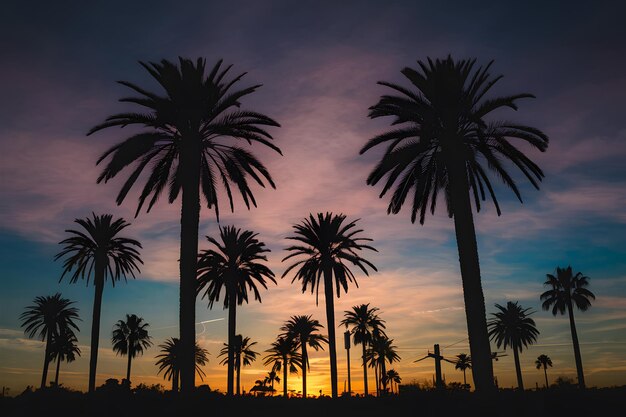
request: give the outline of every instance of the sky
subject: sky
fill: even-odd
[[[414,363],[438,342],[446,359],[469,350],[453,222],[441,210],[421,225],[411,224],[409,210],[387,216],[387,200],[377,198],[381,188],[367,186],[365,180],[383,149],[357,153],[367,140],[388,129],[390,120],[367,118],[368,108],[389,91],[375,82],[383,80],[407,85],[399,71],[429,57],[475,58],[481,66],[493,60],[492,73],[505,75],[492,90],[494,95],[528,92],[537,96],[520,102],[519,111],[501,111],[495,116],[541,128],[551,138],[547,152],[527,151],[546,173],[539,191],[523,183],[523,205],[494,178],[503,213],[499,217],[488,203],[475,218],[487,312],[495,312],[494,304],[515,301],[531,309],[541,336],[520,356],[526,387],[543,384],[543,373],[533,366],[537,355],[546,354],[554,361],[548,377],[576,377],[568,318],[542,311],[539,299],[546,274],[568,265],[590,277],[590,288],[597,297],[590,311],[575,313],[588,386],[609,386],[626,384],[626,126],[624,99],[626,91],[625,5],[621,2],[485,2],[353,1],[104,2],[90,5],[76,1],[33,3],[9,0],[3,4],[0,44],[3,63],[0,69],[0,274],[0,384],[16,395],[28,385],[39,386],[43,361],[43,342],[25,337],[18,317],[36,296],[58,293],[74,301],[81,314],[79,344],[83,355],[72,364],[62,364],[60,382],[67,387],[86,390],[93,287],[59,280],[63,265],[53,260],[75,219],[108,212],[133,223],[123,234],[141,241],[144,264],[136,279],[104,288],[97,383],[125,376],[126,359],[112,353],[110,339],[114,323],[128,314],[138,314],[149,323],[154,346],[133,363],[132,383],[167,384],[154,366],[159,344],[178,333],[178,248],[180,200],[170,205],[162,198],[151,212],[134,217],[137,193],[117,207],[114,200],[125,174],[106,184],[95,184],[100,170],[94,163],[103,152],[126,137],[127,131],[111,129],[86,137],[86,132],[109,115],[134,108],[117,100],[130,92],[115,81],[124,79],[158,92],[159,88],[138,62],[204,57],[210,67],[219,59],[233,65],[232,74],[247,72],[239,87],[260,83],[264,86],[243,101],[243,107],[267,114],[282,125],[270,130],[284,157],[260,147],[252,148],[272,174],[278,189],[253,188],[259,207],[248,210],[238,197],[232,214],[223,203],[219,224],[254,230],[271,250],[267,264],[280,277],[292,227],[309,214],[330,211],[356,219],[379,252],[365,254],[379,269],[368,277],[357,272],[358,285],[335,300],[336,322],[350,307],[367,302],[378,308],[402,360],[393,365],[405,383],[430,381],[435,370],[431,359]],[[262,303],[252,302],[238,309],[237,332],[253,339],[262,357],[289,316],[306,313],[326,325],[323,295],[319,305],[288,276],[262,293]],[[227,313],[219,306],[208,309],[206,300],[197,299],[197,340],[211,354],[204,383],[225,392],[227,371],[216,356],[227,337]],[[330,393],[328,352],[312,353],[309,393]],[[512,354],[493,363],[501,387],[516,385]],[[209,248],[205,236],[219,233],[214,214],[204,207],[201,213],[199,249]],[[247,390],[269,370],[260,360],[242,371],[242,385]],[[352,391],[362,392],[362,375],[356,347],[352,351]],[[347,377],[346,353],[339,338],[338,349],[340,391]],[[462,381],[463,374],[444,362],[446,381]],[[291,375],[288,388],[300,391],[301,375]]]

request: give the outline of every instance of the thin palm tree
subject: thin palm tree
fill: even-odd
[[[364,381],[364,395],[368,396],[367,362],[366,359],[366,352],[368,347],[371,343],[374,334],[377,332],[384,334],[385,325],[383,320],[379,318],[377,312],[379,309],[375,307],[370,308],[369,303],[351,307],[353,311],[344,311],[344,318],[339,325],[352,326],[351,331],[355,345],[362,344],[362,361]]]
[[[402,380],[398,372],[393,369],[391,369],[386,373],[385,377],[386,381],[390,382],[391,386],[391,392],[393,395],[394,391],[394,382],[396,387],[395,392],[397,394],[399,393],[399,389],[398,384],[400,384]]]
[[[489,71],[491,63],[484,67],[475,68],[475,60],[454,61],[450,56],[445,59],[418,61],[419,69],[405,68],[400,72],[412,83],[410,89],[386,81],[378,84],[391,88],[398,95],[385,95],[370,109],[369,118],[394,117],[393,125],[398,127],[374,137],[360,150],[361,154],[380,144],[386,144],[387,148],[380,162],[367,178],[367,183],[372,186],[383,180],[384,186],[380,194],[381,198],[396,184],[387,212],[397,215],[411,190],[411,222],[418,218],[423,225],[427,210],[434,214],[439,193],[444,195],[449,216],[454,218],[471,354],[474,361],[474,379],[477,390],[494,390],[492,366],[475,230],[470,195],[479,211],[488,191],[499,216],[500,208],[487,172],[491,170],[521,199],[518,186],[503,164],[505,160],[520,169],[536,189],[544,175],[540,168],[511,143],[510,139],[517,139],[541,151],[547,150],[548,137],[538,129],[510,122],[487,120],[491,114],[506,107],[517,109],[517,100],[533,97],[530,93],[486,99],[486,94],[502,76],[492,77]]]
[[[299,224],[293,225],[294,235],[286,238],[299,242],[285,249],[291,253],[282,260],[285,261],[296,256],[301,258],[286,269],[281,277],[285,277],[293,269],[297,269],[292,283],[296,280],[302,280],[302,293],[310,289],[311,293],[316,292],[316,304],[318,303],[320,283],[323,277],[328,332],[332,397],[337,398],[338,391],[337,382],[337,363],[334,310],[334,287],[339,298],[342,288],[347,294],[348,288],[348,283],[352,282],[358,287],[355,276],[346,263],[349,263],[359,268],[368,276],[368,267],[376,271],[376,267],[370,262],[358,255],[364,249],[377,250],[371,246],[362,242],[371,242],[372,239],[357,236],[362,230],[356,228],[356,220],[345,223],[346,216],[342,214],[337,215],[317,213],[317,218],[311,214]]]
[[[181,356],[182,351],[181,344],[178,338],[169,338],[163,344],[159,346],[161,353],[155,357],[159,360],[155,363],[159,367],[158,374],[164,371],[163,377],[168,380],[172,380],[172,392],[178,392],[179,388],[179,383],[181,368]],[[195,372],[202,381],[205,374],[201,366],[207,365],[209,352],[205,349],[201,348],[196,342],[194,356],[194,366]]]
[[[518,388],[522,391],[524,390],[523,382],[519,358],[519,354],[523,347],[527,347],[535,342],[539,334],[533,319],[529,317],[533,313],[530,308],[523,309],[518,303],[509,301],[505,307],[495,303],[495,307],[499,310],[495,313],[491,313],[493,317],[488,324],[490,339],[495,340],[498,350],[502,345],[506,351],[507,345],[513,349],[518,384]]]
[[[265,351],[269,353],[264,358],[264,365],[272,365],[272,371],[279,372],[283,369],[283,396],[287,399],[287,378],[288,372],[292,374],[297,374],[299,366],[301,369],[303,365],[302,357],[298,350],[298,345],[295,340],[287,337],[279,336],[271,345],[272,347]]]
[[[591,300],[595,300],[595,295],[587,289],[589,282],[589,277],[585,276],[581,272],[574,273],[570,265],[566,268],[556,267],[556,276],[547,273],[547,280],[543,286],[551,288],[541,294],[542,308],[546,310],[552,309],[552,314],[555,316],[560,313],[562,315],[567,310],[569,317],[570,327],[575,357],[579,387],[584,388],[585,384],[582,360],[578,338],[574,318],[574,305],[582,312],[587,311],[591,306]]]
[[[545,382],[545,387],[548,388],[549,386],[547,374],[547,367],[552,367],[553,365],[551,358],[544,354],[540,354],[537,358],[535,362],[536,368],[539,369],[543,368],[544,372]]]
[[[54,386],[59,387],[59,382],[60,364],[62,360],[68,363],[75,361],[77,354],[79,357],[81,352],[77,344],[78,342],[77,338],[73,330],[69,327],[65,327],[61,334],[53,336],[50,349],[50,361],[57,361],[55,376]]]
[[[382,393],[387,394],[387,380],[384,378],[387,373],[386,368],[386,361],[391,365],[401,359],[396,350],[398,348],[393,343],[393,339],[389,339],[383,332],[374,332],[369,348],[366,354],[371,367],[374,367],[377,374],[377,387],[380,386],[378,394]]]
[[[113,351],[122,356],[128,356],[126,379],[130,385],[131,363],[132,359],[139,355],[143,355],[144,351],[152,345],[151,338],[148,333],[147,328],[149,324],[145,322],[143,318],[139,317],[134,314],[130,315],[126,314],[126,320],[120,320],[115,324],[112,336],[112,345]]]
[[[303,398],[307,398],[307,370],[310,368],[308,356],[307,345],[317,351],[323,348],[323,344],[328,344],[328,339],[317,331],[324,327],[318,321],[314,319],[309,315],[297,315],[292,317],[280,328],[284,333],[280,336],[294,340],[296,344],[296,348],[300,348],[301,352],[302,372],[302,394]]]
[[[38,296],[33,301],[33,305],[27,306],[24,312],[20,315],[21,325],[24,329],[25,334],[30,338],[36,337],[45,342],[44,359],[44,363],[40,388],[45,388],[47,379],[48,367],[51,360],[51,351],[52,343],[54,338],[64,334],[69,329],[79,329],[74,320],[80,320],[77,308],[71,306],[74,302],[62,297],[59,292],[52,296]]]
[[[257,204],[249,184],[250,178],[264,188],[266,182],[274,189],[275,185],[265,166],[251,153],[239,145],[257,142],[279,153],[280,149],[271,143],[272,136],[264,130],[265,126],[280,126],[277,122],[262,114],[241,109],[240,100],[256,91],[260,84],[237,90],[232,87],[242,79],[244,73],[228,80],[227,74],[232,66],[223,67],[220,59],[209,72],[204,59],[198,58],[195,63],[189,59],[179,58],[179,65],[166,60],[156,63],[140,63],[164,90],[162,95],[150,92],[134,84],[124,81],[119,81],[139,96],[120,99],[141,106],[145,112],[127,112],[108,117],[105,122],[91,129],[87,135],[110,127],[136,125],[146,128],[109,149],[98,159],[97,164],[109,159],[97,182],[108,182],[129,165],[134,165],[132,172],[120,190],[116,202],[121,204],[144,170],[150,171],[139,198],[137,215],[148,198],[147,211],[151,209],[165,188],[169,185],[168,200],[172,204],[182,191],[180,259],[180,334],[183,351],[181,374],[181,387],[183,391],[192,390],[194,385],[195,309],[199,219],[202,193],[209,209],[213,208],[219,221],[218,190],[220,183],[225,191],[232,211],[234,207],[231,186],[236,187],[248,208]]]
[[[264,377],[263,382],[264,385],[270,384],[270,388],[272,395],[273,396],[276,390],[274,388],[274,382],[279,383],[281,379],[278,375],[274,370],[270,370],[267,375]]]
[[[457,359],[454,364],[456,370],[460,370],[463,372],[464,380],[464,386],[467,387],[466,374],[466,370],[472,368],[471,357],[465,353],[461,353],[456,356]]]
[[[248,301],[248,291],[253,292],[255,300],[261,302],[261,297],[258,286],[267,289],[267,281],[275,282],[274,273],[259,261],[267,262],[267,258],[264,254],[270,251],[265,244],[257,239],[257,234],[251,231],[237,229],[233,226],[220,227],[220,234],[221,242],[211,237],[206,236],[216,249],[205,250],[199,255],[198,269],[197,292],[206,288],[202,298],[207,297],[209,309],[220,299],[220,295],[224,290],[224,309],[228,309],[228,343],[229,349],[227,379],[227,395],[233,395],[234,387],[236,319],[236,306]]]
[[[121,231],[131,225],[122,218],[114,220],[112,215],[108,214],[98,215],[92,213],[93,219],[88,218],[75,220],[84,230],[65,230],[71,236],[59,242],[64,248],[55,256],[55,261],[65,257],[61,279],[70,273],[70,283],[75,283],[80,279],[85,279],[87,286],[92,275],[95,291],[92,318],[89,375],[89,392],[93,392],[95,387],[102,299],[105,281],[109,279],[113,287],[122,277],[126,281],[129,275],[135,278],[135,272],[139,272],[138,264],[143,263],[137,248],[141,248],[141,244],[137,240],[118,236]]]
[[[242,337],[242,335],[237,335],[235,338],[235,345],[234,349],[235,357],[236,385],[236,394],[240,396],[241,390],[240,391],[241,381],[241,367],[250,366],[255,361],[259,353],[252,350],[252,346],[256,345],[258,342],[251,342],[250,337]],[[223,358],[220,362],[221,365],[228,365],[228,361],[229,345],[225,343],[218,356]]]

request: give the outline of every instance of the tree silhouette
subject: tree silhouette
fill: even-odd
[[[466,377],[466,370],[472,368],[471,361],[471,357],[464,353],[460,354],[456,356],[457,359],[455,363],[455,368],[456,370],[460,370],[463,372],[464,378],[464,386],[468,387],[467,386]]]
[[[387,381],[385,377],[387,373],[386,368],[386,362],[392,364],[401,359],[396,351],[397,347],[393,345],[393,339],[389,339],[383,332],[374,332],[370,345],[370,347],[366,352],[366,356],[371,367],[374,367],[377,375],[377,386],[382,385],[381,391],[386,394],[387,392]]]
[[[396,388],[395,393],[398,394],[399,392],[398,385],[402,380],[398,372],[393,369],[391,369],[386,373],[385,378],[386,381],[391,383],[391,392],[393,395],[394,391],[394,382]]]
[[[550,289],[540,295],[540,299],[544,310],[552,309],[552,313],[555,317],[558,313],[563,314],[567,311],[569,316],[571,334],[574,349],[578,381],[579,387],[584,388],[585,384],[581,353],[574,318],[573,309],[574,305],[581,311],[587,311],[591,306],[591,300],[595,300],[595,295],[586,288],[589,284],[589,277],[585,276],[579,272],[574,274],[570,265],[566,268],[556,267],[556,276],[547,273],[547,280],[544,284],[545,287],[550,287]]]
[[[378,84],[391,88],[397,95],[385,95],[370,109],[369,118],[394,117],[393,126],[401,126],[372,138],[361,150],[361,154],[380,144],[388,144],[382,159],[367,178],[368,185],[375,185],[385,178],[381,198],[396,184],[387,212],[397,214],[411,191],[411,222],[418,218],[423,225],[427,210],[434,214],[439,193],[444,194],[449,216],[454,218],[471,354],[473,360],[475,385],[478,390],[494,390],[493,373],[486,322],[486,316],[470,194],[479,212],[488,191],[499,216],[500,210],[487,170],[492,170],[522,201],[517,185],[502,163],[507,161],[519,168],[535,188],[544,175],[541,169],[511,143],[510,139],[518,139],[544,152],[548,144],[548,137],[538,129],[504,121],[487,121],[490,114],[507,106],[516,111],[518,99],[534,97],[528,93],[489,99],[484,97],[502,76],[492,77],[488,72],[492,62],[485,67],[475,68],[475,60],[455,61],[449,56],[445,59],[418,61],[419,69],[404,68],[401,73],[411,82],[411,89],[384,81]]]
[[[147,211],[151,209],[165,188],[169,185],[168,200],[172,204],[182,192],[180,260],[180,334],[183,351],[181,374],[181,387],[184,392],[194,388],[194,359],[196,283],[199,217],[202,193],[209,209],[214,208],[219,221],[218,188],[220,182],[225,191],[232,211],[234,207],[231,185],[236,187],[248,208],[257,204],[249,185],[249,178],[264,188],[264,180],[274,189],[274,182],[264,165],[251,153],[240,146],[240,142],[259,143],[280,153],[280,149],[271,143],[272,136],[262,128],[266,126],[280,126],[277,122],[262,114],[240,109],[240,100],[257,90],[260,84],[234,91],[233,86],[242,79],[244,73],[228,80],[227,75],[232,66],[223,67],[220,59],[207,74],[205,60],[200,58],[195,61],[179,58],[179,65],[166,60],[156,63],[140,63],[164,89],[164,95],[153,93],[126,81],[119,83],[138,93],[138,97],[123,98],[119,101],[134,103],[145,109],[144,113],[121,113],[108,117],[105,122],[91,129],[88,135],[103,129],[116,126],[138,125],[146,129],[129,137],[104,153],[96,163],[109,159],[97,182],[108,181],[129,165],[134,165],[133,170],[117,196],[117,203],[121,204],[146,166],[150,172],[139,198],[137,214],[150,196]]]
[[[303,365],[301,355],[298,351],[298,345],[293,339],[280,336],[273,342],[270,349],[266,350],[269,354],[264,357],[264,365],[272,365],[272,371],[277,372],[283,371],[283,396],[287,399],[287,379],[288,371],[292,374],[297,374],[299,366],[301,369]]]
[[[344,224],[346,216],[342,214],[337,215],[317,213],[317,218],[311,214],[299,224],[294,225],[294,235],[286,238],[299,242],[295,245],[291,246],[285,250],[292,252],[282,260],[285,261],[296,256],[301,258],[286,269],[281,277],[285,277],[292,269],[298,268],[292,281],[301,280],[303,293],[310,289],[311,293],[316,292],[316,305],[318,301],[320,282],[323,278],[328,332],[332,397],[337,398],[337,365],[334,308],[334,286],[338,297],[340,297],[341,287],[347,294],[348,282],[353,282],[358,287],[354,274],[344,262],[348,262],[360,268],[365,274],[369,275],[367,267],[376,270],[374,264],[359,256],[358,251],[368,249],[376,251],[376,249],[361,242],[369,242],[373,239],[356,237],[363,230],[355,229],[357,220]]]
[[[250,341],[252,340],[248,337],[243,338],[240,334],[235,337],[235,344],[234,348],[235,360],[236,382],[236,394],[240,396],[241,390],[240,391],[241,382],[241,366],[250,366],[256,359],[258,352],[254,351],[250,348],[258,343]],[[228,365],[228,361],[229,345],[225,343],[218,356],[225,358],[219,363],[222,365]]]
[[[274,382],[280,383],[280,378],[277,373],[273,370],[268,372],[268,374],[264,377],[263,384],[265,385],[270,384],[271,388],[272,395],[274,395],[275,391],[274,386]]]
[[[353,327],[349,330],[353,336],[353,340],[356,345],[362,344],[362,362],[364,377],[364,395],[368,396],[367,364],[366,357],[366,352],[368,347],[371,343],[374,334],[377,332],[384,334],[383,328],[385,330],[384,320],[380,319],[376,313],[379,309],[375,307],[369,308],[369,303],[351,307],[353,311],[344,311],[344,319],[339,324]]]
[[[324,327],[316,320],[312,319],[312,316],[301,315],[292,316],[280,329],[284,332],[281,336],[285,338],[292,339],[296,344],[296,348],[301,348],[302,376],[302,394],[303,398],[307,398],[307,371],[310,367],[308,358],[307,345],[317,351],[323,348],[322,344],[328,343],[328,339],[317,331]]]
[[[518,388],[522,391],[524,390],[519,358],[519,354],[523,348],[533,344],[537,339],[539,332],[536,327],[533,319],[527,316],[533,313],[530,308],[524,309],[516,302],[509,301],[505,307],[495,303],[495,307],[500,311],[491,314],[495,317],[491,319],[488,324],[490,338],[496,342],[497,348],[510,346],[513,350],[518,384]]]
[[[69,327],[64,327],[61,334],[53,336],[50,348],[50,361],[57,361],[55,376],[54,386],[59,387],[59,380],[60,364],[62,360],[68,363],[75,361],[76,355],[80,356],[81,351],[77,345],[78,341],[74,331]]]
[[[36,337],[45,342],[44,359],[44,363],[41,382],[41,389],[46,388],[47,375],[49,362],[51,361],[51,346],[54,338],[65,334],[68,329],[79,329],[73,320],[80,320],[77,308],[71,306],[74,302],[62,297],[59,292],[52,296],[38,296],[33,301],[33,305],[27,306],[24,312],[20,315],[21,325],[24,329],[25,334],[30,338]]]
[[[158,360],[155,364],[159,367],[158,374],[164,371],[163,377],[168,380],[172,380],[172,392],[178,392],[179,388],[179,381],[181,369],[181,358],[182,348],[179,338],[169,338],[159,347],[162,353],[156,356]],[[208,361],[208,357],[209,353],[206,349],[202,348],[196,343],[195,345],[194,364],[195,373],[199,375],[202,381],[205,374],[201,367],[205,365]]]
[[[220,227],[221,244],[215,239],[207,236],[208,241],[215,246],[216,250],[210,249],[204,251],[199,255],[197,292],[201,292],[206,287],[202,298],[207,297],[209,309],[214,303],[219,301],[222,290],[224,290],[224,309],[228,309],[229,313],[228,324],[228,345],[230,349],[228,359],[227,394],[233,395],[234,384],[236,319],[236,306],[248,301],[248,291],[253,292],[255,300],[261,302],[261,297],[257,284],[267,289],[266,279],[276,284],[273,271],[258,261],[268,261],[264,253],[269,252],[264,243],[257,239],[257,234],[247,230],[243,231],[232,226]]]
[[[151,339],[146,328],[150,325],[145,322],[143,318],[139,317],[134,314],[130,315],[126,314],[126,321],[120,320],[115,324],[112,336],[112,343],[113,351],[122,356],[128,356],[126,380],[131,383],[130,375],[131,371],[131,363],[132,359],[139,355],[143,355],[145,349],[149,348],[152,344]]]
[[[547,366],[552,367],[553,365],[551,360],[552,359],[547,356],[548,355],[542,354],[537,357],[537,358],[535,362],[536,368],[539,369],[543,368],[544,372],[545,380],[545,387],[548,388],[549,386],[547,374]]]

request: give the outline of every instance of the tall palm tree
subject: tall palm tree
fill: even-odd
[[[266,350],[269,354],[264,357],[264,365],[272,365],[272,371],[279,372],[283,369],[283,396],[287,399],[287,379],[288,371],[292,374],[297,374],[299,366],[301,369],[303,365],[302,357],[298,350],[298,345],[295,340],[287,337],[279,336],[276,341],[272,342],[270,349]]]
[[[235,344],[234,348],[235,358],[236,384],[236,394],[240,395],[241,391],[240,389],[241,383],[241,367],[249,366],[257,359],[258,352],[252,350],[252,346],[256,345],[258,342],[251,342],[250,337],[242,337],[242,335],[237,335],[235,338]],[[228,361],[229,345],[225,343],[218,356],[224,359],[219,363],[222,365],[228,365]]]
[[[536,368],[539,369],[543,368],[544,372],[545,382],[545,387],[548,388],[549,386],[547,375],[547,366],[552,367],[553,365],[551,359],[551,358],[544,354],[540,354],[537,358],[535,362]]]
[[[294,340],[297,346],[301,349],[302,375],[302,394],[303,398],[307,398],[307,371],[310,367],[308,358],[307,345],[317,351],[323,348],[322,344],[328,344],[328,339],[323,335],[318,333],[319,329],[323,328],[319,321],[312,319],[312,316],[301,315],[292,316],[280,329],[285,332],[280,336]]]
[[[79,329],[73,320],[80,320],[77,308],[71,306],[74,302],[62,297],[59,292],[52,296],[38,296],[33,301],[33,305],[26,307],[24,312],[20,315],[21,325],[24,329],[25,334],[30,338],[36,337],[45,342],[44,361],[41,383],[41,389],[46,388],[47,375],[49,362],[51,361],[51,346],[54,338],[64,334],[69,329]]]
[[[547,273],[547,280],[543,286],[551,288],[539,296],[542,302],[542,308],[545,310],[552,308],[552,313],[555,317],[558,313],[563,314],[567,311],[569,315],[570,326],[574,350],[579,388],[584,388],[585,384],[582,360],[578,338],[574,318],[574,305],[582,312],[587,311],[591,306],[591,300],[595,300],[595,295],[586,288],[589,284],[589,277],[585,276],[581,272],[573,273],[571,266],[565,268],[556,267],[556,276]]]
[[[545,152],[549,138],[538,129],[504,121],[491,121],[490,114],[505,107],[517,109],[517,100],[534,96],[523,94],[486,99],[486,95],[501,76],[493,77],[488,72],[491,65],[475,68],[475,60],[454,61],[450,56],[445,59],[418,61],[419,69],[405,68],[401,71],[411,84],[409,88],[387,82],[378,82],[400,94],[382,96],[378,102],[370,108],[369,118],[394,117],[392,124],[399,127],[374,137],[360,150],[361,154],[380,144],[388,145],[380,162],[367,178],[368,185],[375,185],[385,177],[381,198],[396,184],[387,212],[397,215],[411,190],[411,221],[415,222],[419,214],[420,224],[424,223],[427,209],[434,214],[439,193],[444,194],[449,216],[454,218],[471,354],[474,361],[474,379],[477,390],[494,390],[493,375],[475,230],[470,195],[479,211],[488,191],[499,216],[500,210],[491,182],[487,174],[488,168],[510,188],[521,201],[521,196],[516,183],[503,164],[505,160],[517,166],[536,189],[544,175],[540,168],[511,143],[510,139],[517,139]]]
[[[179,381],[181,369],[181,357],[182,349],[181,344],[178,338],[169,338],[159,347],[162,353],[155,357],[159,359],[155,364],[159,367],[158,374],[164,371],[163,377],[168,380],[172,380],[172,392],[178,392],[179,388]],[[194,369],[202,381],[205,374],[201,366],[207,365],[209,352],[205,349],[201,348],[196,342],[194,356]]]
[[[519,355],[523,347],[527,347],[535,342],[539,333],[533,319],[528,317],[533,313],[530,308],[523,309],[518,303],[509,301],[505,307],[495,303],[495,307],[499,310],[495,313],[491,313],[493,317],[488,324],[490,339],[495,340],[498,350],[502,345],[506,351],[507,345],[513,349],[518,384],[518,388],[522,391],[524,390],[522,375],[520,366]]]
[[[85,230],[65,230],[70,236],[59,243],[65,247],[55,256],[55,261],[65,257],[61,279],[71,273],[70,283],[75,283],[80,279],[86,280],[87,286],[92,275],[95,291],[92,318],[89,375],[89,392],[94,392],[95,386],[102,299],[105,281],[109,279],[113,287],[122,277],[126,281],[129,275],[135,278],[135,271],[139,272],[138,264],[143,263],[137,248],[141,248],[141,244],[137,240],[117,236],[121,231],[131,225],[122,218],[114,220],[112,215],[108,214],[98,215],[92,212],[93,220],[89,218],[74,220]]]
[[[73,330],[66,326],[61,334],[53,336],[50,351],[50,361],[57,361],[55,376],[54,386],[59,387],[59,380],[60,364],[62,360],[68,363],[75,361],[77,354],[79,357],[81,352],[77,344],[78,342],[77,338]]]
[[[376,271],[376,267],[370,262],[359,256],[358,252],[364,249],[377,250],[371,246],[363,243],[373,240],[356,236],[363,231],[355,228],[357,220],[345,223],[346,216],[342,214],[337,215],[317,213],[317,218],[311,214],[299,224],[293,225],[294,235],[286,238],[299,242],[295,245],[291,246],[285,250],[292,252],[282,260],[285,261],[296,256],[301,258],[286,269],[281,277],[285,277],[292,269],[298,268],[292,282],[302,280],[302,292],[306,292],[310,288],[311,293],[316,292],[316,305],[318,301],[320,282],[323,278],[328,332],[332,397],[336,398],[338,393],[337,380],[337,366],[333,288],[336,287],[337,297],[340,297],[341,288],[347,293],[349,282],[353,282],[358,287],[354,274],[344,262],[348,262],[362,270],[368,276],[367,266]]]
[[[386,373],[385,377],[386,381],[390,382],[391,386],[391,392],[393,395],[394,391],[394,382],[396,388],[395,393],[398,394],[399,392],[398,385],[402,380],[398,372],[393,369],[391,369]]]
[[[148,333],[147,328],[149,324],[145,322],[143,318],[139,317],[134,314],[130,315],[126,314],[126,320],[120,320],[115,324],[112,336],[112,343],[113,351],[122,356],[127,355],[128,359],[126,379],[130,385],[131,360],[139,355],[143,355],[144,351],[152,345],[151,338]]]
[[[367,364],[366,357],[366,352],[368,347],[371,343],[374,333],[377,332],[384,334],[383,328],[385,330],[384,320],[380,319],[377,314],[378,308],[375,307],[369,308],[369,303],[351,307],[353,311],[344,311],[344,318],[340,324],[353,327],[349,330],[352,334],[355,345],[362,345],[362,362],[364,377],[364,395],[368,396]]]
[[[383,393],[387,394],[387,381],[384,376],[387,374],[386,367],[386,362],[393,364],[401,359],[396,350],[398,348],[393,343],[393,339],[389,339],[383,332],[374,332],[370,345],[370,347],[366,353],[370,366],[375,368],[377,375],[377,386],[381,384],[381,389]]]
[[[228,324],[228,343],[229,349],[227,379],[227,395],[233,395],[234,385],[236,318],[236,306],[248,301],[248,291],[253,292],[255,300],[261,302],[261,297],[257,284],[266,289],[268,280],[276,284],[273,271],[258,261],[267,262],[267,257],[263,254],[271,251],[257,238],[257,234],[251,231],[237,229],[233,226],[220,227],[220,234],[221,242],[213,238],[207,236],[208,241],[215,246],[216,250],[211,249],[203,251],[199,256],[197,290],[199,292],[206,288],[202,298],[207,297],[209,309],[220,299],[220,295],[224,290],[224,309],[228,309],[229,313]]]
[[[129,165],[135,166],[117,196],[117,204],[122,203],[144,169],[150,172],[139,198],[137,215],[148,198],[147,211],[151,209],[165,188],[169,185],[168,200],[172,204],[182,192],[180,262],[180,336],[184,354],[182,358],[181,383],[183,391],[194,389],[195,308],[199,218],[202,194],[209,209],[213,208],[219,220],[218,191],[220,183],[225,191],[232,211],[234,207],[231,186],[236,187],[248,208],[257,204],[249,185],[250,178],[264,188],[264,180],[274,189],[274,183],[264,164],[239,144],[256,142],[280,153],[280,149],[271,143],[272,136],[264,130],[265,126],[280,126],[277,122],[262,114],[240,109],[240,100],[256,91],[261,85],[255,85],[238,90],[232,88],[245,74],[228,79],[227,74],[232,66],[222,67],[221,59],[207,72],[205,59],[198,58],[195,63],[189,59],[179,58],[179,65],[166,60],[156,63],[140,63],[163,88],[162,95],[150,92],[134,84],[124,81],[119,81],[139,96],[119,100],[140,105],[145,112],[121,113],[108,117],[105,122],[91,129],[88,135],[106,128],[117,126],[137,125],[146,128],[109,149],[98,159],[97,164],[109,159],[97,182],[108,181]]]
[[[463,372],[464,378],[464,386],[468,387],[467,386],[466,377],[466,370],[472,368],[471,357],[464,353],[460,354],[456,356],[457,359],[454,364],[456,370],[460,370]]]

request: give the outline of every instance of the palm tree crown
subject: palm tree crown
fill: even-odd
[[[173,381],[172,390],[176,392],[179,386],[178,381],[179,381],[181,362],[181,345],[178,338],[169,338],[163,344],[159,346],[161,354],[157,355],[158,360],[155,364],[159,367],[158,374],[164,372],[163,378]],[[207,365],[209,352],[205,349],[201,348],[196,342],[195,347],[195,353],[194,357],[195,363],[195,372],[199,375],[202,381],[205,374],[201,366]]]
[[[538,356],[535,362],[536,368],[536,369],[540,369],[542,368],[547,369],[547,367],[552,367],[553,365],[551,358],[544,354]]]

